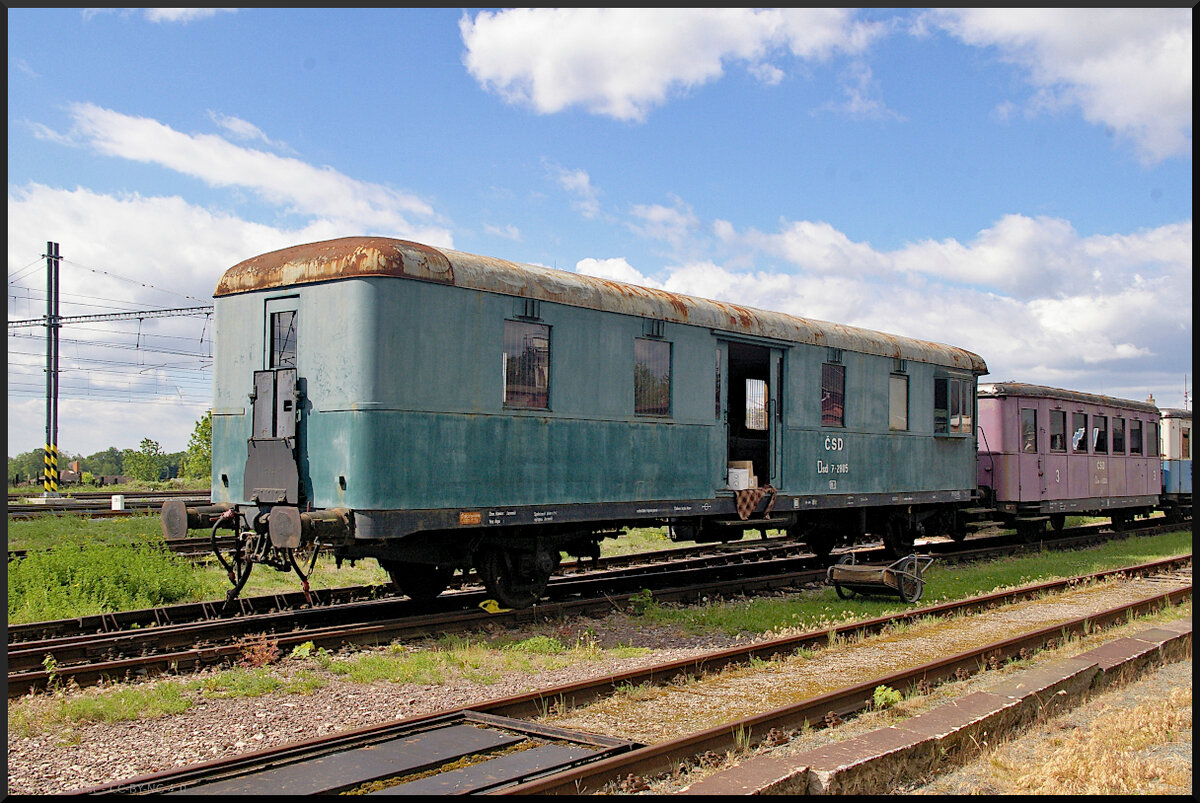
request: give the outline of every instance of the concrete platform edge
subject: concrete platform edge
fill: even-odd
[[[1092,694],[1130,682],[1151,668],[1190,657],[1192,649],[1191,616],[1107,643],[1072,658],[1063,658],[998,681],[993,687],[948,702],[894,725],[790,756],[764,754],[747,759],[737,766],[711,775],[683,790],[681,794],[737,795],[742,794],[885,794],[904,776],[913,777],[932,770],[942,763],[959,763],[1034,720],[1052,717],[1080,704]]]

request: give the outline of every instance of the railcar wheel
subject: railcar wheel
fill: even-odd
[[[1126,512],[1114,512],[1110,517],[1112,529],[1119,532],[1129,529],[1132,525],[1133,515]]]
[[[1036,543],[1043,538],[1045,533],[1046,521],[1032,521],[1022,522],[1018,521],[1016,526],[1017,534],[1019,538],[1023,543],[1030,544]]]
[[[396,590],[417,601],[427,601],[435,598],[447,588],[454,572],[454,567],[418,563],[396,560],[379,559],[380,566],[386,570]]]
[[[475,559],[475,567],[487,590],[502,606],[510,608],[526,608],[535,603],[543,594],[558,563],[557,554],[542,550],[536,551],[507,549],[498,547],[485,547],[478,552]]]
[[[919,574],[920,569],[917,559],[909,556],[897,569],[898,591],[904,602],[915,603],[922,597],[924,583]]]
[[[829,556],[837,540],[836,535],[831,531],[816,527],[813,527],[805,532],[799,533],[794,536],[797,540],[802,541],[817,557],[824,558]],[[788,534],[792,536],[792,530]]]
[[[1065,524],[1066,514],[1050,514],[1050,524],[1054,532],[1058,533],[1063,531]]]

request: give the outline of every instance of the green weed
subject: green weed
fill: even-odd
[[[92,544],[70,535],[55,549],[30,552],[25,558],[9,565],[7,582],[9,623],[53,620],[107,612],[142,609],[199,598],[205,587],[189,563],[146,542],[125,544]]]
[[[903,696],[900,692],[885,685],[880,685],[875,688],[873,695],[873,707],[877,710],[885,710],[899,703],[903,700]]]

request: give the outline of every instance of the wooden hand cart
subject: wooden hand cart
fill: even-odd
[[[933,561],[932,557],[913,554],[903,557],[889,564],[875,564],[857,563],[854,553],[848,553],[837,563],[828,568],[826,582],[834,587],[840,599],[849,599],[858,594],[876,595],[880,594],[897,595],[906,602],[916,603],[922,595],[924,586],[923,573]]]

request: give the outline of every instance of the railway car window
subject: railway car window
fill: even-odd
[[[296,367],[296,310],[271,313],[271,332],[270,363],[269,368]]]
[[[667,342],[637,338],[635,344],[634,389],[635,415],[669,416],[671,406],[671,344]]]
[[[844,427],[845,365],[823,364],[822,369],[821,399],[822,419],[822,426]]]
[[[1142,421],[1134,419],[1129,422],[1129,451],[1131,455],[1139,455],[1143,454],[1143,434]]]
[[[1190,448],[1190,428],[1181,428],[1181,446],[1180,459],[1191,459]]]
[[[973,433],[974,392],[971,382],[961,379],[938,376],[935,380],[934,397],[934,432],[944,434]]]
[[[889,429],[895,431],[908,431],[908,377],[904,375],[891,374],[889,384]]]
[[[950,382],[950,408],[949,412],[950,420],[950,432],[956,433],[961,431],[961,394],[958,390],[958,383],[957,380]]]
[[[1115,454],[1125,454],[1125,426],[1126,422],[1124,418],[1114,417],[1112,421],[1112,452]]]
[[[1093,419],[1093,452],[1099,454],[1108,454],[1108,416],[1095,415]]]
[[[504,404],[508,407],[528,409],[548,409],[550,360],[549,325],[518,321],[505,321],[502,368],[504,379]]]
[[[1049,451],[1054,452],[1066,453],[1066,416],[1065,411],[1057,410],[1050,410],[1050,434]]]
[[[1072,421],[1073,430],[1072,441],[1072,451],[1078,453],[1085,453],[1088,451],[1087,436],[1087,414],[1083,413],[1074,413]]]
[[[1146,452],[1147,456],[1157,456],[1159,452],[1159,442],[1158,425],[1153,422],[1147,422],[1146,427]]]
[[[974,432],[974,418],[976,395],[974,383],[967,380],[959,380],[961,396],[961,419],[959,432],[963,434],[970,434]]]
[[[1022,451],[1025,453],[1038,453],[1037,434],[1037,409],[1023,409],[1021,411]]]
[[[745,382],[746,390],[746,405],[745,426],[747,430],[768,430],[767,409],[767,402],[768,386],[764,380],[747,378]]]
[[[949,433],[949,410],[948,393],[949,379],[936,379],[934,397],[934,433]]]

